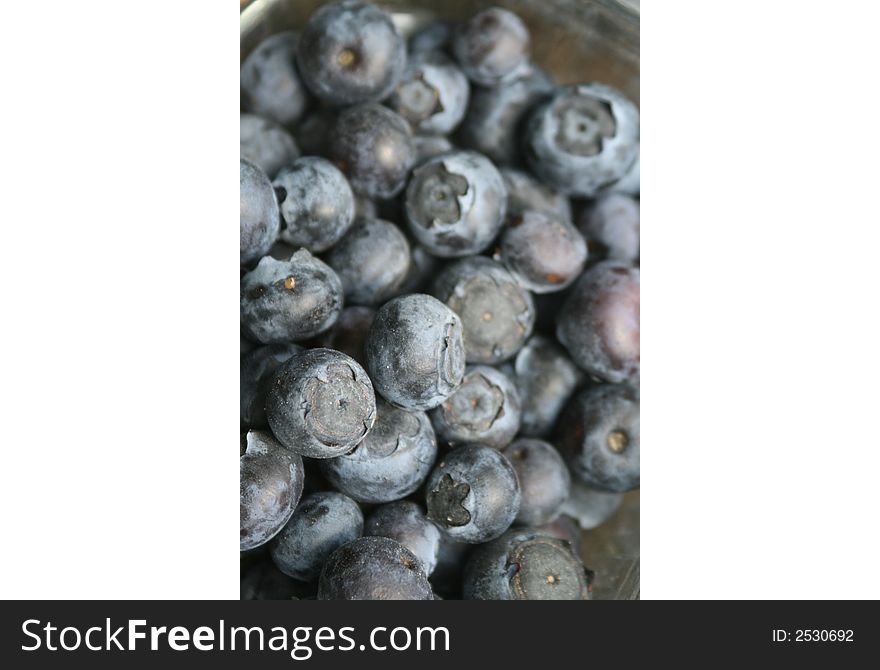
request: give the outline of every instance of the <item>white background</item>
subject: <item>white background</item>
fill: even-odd
[[[877,537],[878,409],[878,169],[877,14],[871,3],[666,2],[642,5],[643,271],[645,452],[642,503],[642,591],[645,598],[852,598],[880,596]],[[238,383],[236,182],[238,11],[232,2],[121,3],[97,1],[14,3],[5,8],[0,60],[4,82],[2,188],[3,473],[0,596],[8,598],[238,598],[236,440]]]

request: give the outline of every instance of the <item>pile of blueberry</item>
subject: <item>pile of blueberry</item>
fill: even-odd
[[[580,560],[581,528],[593,528],[612,516],[624,492],[639,488],[639,113],[619,91],[599,83],[560,86],[530,60],[529,31],[520,18],[505,9],[489,8],[460,23],[435,22],[405,41],[386,11],[359,0],[345,0],[319,7],[300,33],[278,33],[259,44],[241,66],[240,257],[241,382],[240,531],[242,598],[395,599],[590,599],[594,575]]]

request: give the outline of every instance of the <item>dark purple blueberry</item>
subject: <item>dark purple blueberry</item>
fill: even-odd
[[[365,104],[345,109],[338,115],[330,136],[330,155],[348,177],[354,191],[363,196],[383,199],[392,198],[402,191],[416,158],[412,132],[406,120],[388,108],[375,104]]]
[[[272,560],[283,573],[303,582],[316,581],[327,558],[338,548],[360,537],[363,533],[364,519],[358,504],[350,498],[338,492],[320,492],[303,497],[293,515],[281,531],[274,537],[269,546]]]
[[[328,249],[338,242],[351,227],[355,213],[355,200],[351,187],[342,172],[326,159],[311,156],[300,158],[281,170],[274,180],[273,185],[278,199],[282,222],[281,238],[287,243],[296,247],[303,247],[314,253],[319,253]]]
[[[499,449],[509,444],[520,428],[520,398],[515,386],[507,376],[495,368],[483,365],[467,368],[461,385],[449,398],[431,412],[431,420],[439,436],[453,446],[465,443],[477,443]]]
[[[285,447],[304,456],[322,459],[335,457],[348,452],[363,440],[373,426],[376,413],[376,403],[372,384],[362,367],[350,357],[335,350],[318,348],[301,352],[279,366],[267,398],[266,413],[272,432]]]
[[[340,456],[321,462],[322,474],[336,488],[362,503],[382,503],[400,499],[413,493],[423,482],[434,463],[438,451],[434,431],[428,418],[423,412],[401,410],[378,398],[375,423],[366,438],[354,449]]]
[[[568,542],[540,534],[535,529],[514,529],[496,540],[476,548],[470,557],[464,571],[464,598],[486,600],[591,600],[590,588],[582,561],[574,553]]]
[[[468,111],[458,130],[458,139],[464,147],[483,153],[498,165],[519,165],[522,161],[522,134],[524,122],[530,110],[557,88],[549,75],[536,66],[530,66],[515,78],[488,88],[475,87],[472,92]]]
[[[250,339],[266,344],[305,340],[328,330],[336,321],[342,309],[343,295],[341,283],[334,270],[302,248],[292,255],[288,261],[280,261],[267,256],[262,258],[254,270],[248,273],[241,279],[240,300],[240,314],[242,330]]]
[[[284,448],[268,431],[251,431],[241,436],[240,453],[240,550],[245,551],[264,544],[278,533],[294,512],[303,490],[303,463],[300,456]]]
[[[570,496],[571,478],[568,468],[559,452],[550,443],[530,438],[519,438],[501,451],[512,463],[517,474],[521,491],[521,505],[515,523],[528,526],[537,526],[550,522],[560,514],[563,504]]]
[[[382,537],[364,537],[353,541],[336,550],[329,558],[325,564],[320,577],[317,598],[321,600],[433,600],[433,593],[422,566],[418,559],[412,552],[397,541]]]
[[[456,58],[466,75],[477,84],[487,86],[495,84],[514,73],[527,62],[529,54],[529,32],[522,20],[515,14],[502,8],[492,7],[478,13],[457,28],[452,38],[452,48]]]
[[[499,239],[499,258],[516,280],[526,288],[538,294],[556,292],[562,290],[574,282],[582,272],[587,260],[587,245],[582,235],[571,222],[538,211],[525,211],[508,217],[506,225]]]
[[[565,409],[557,425],[557,444],[576,478],[587,485],[602,491],[620,493],[639,488],[640,478],[639,394],[635,388],[624,384],[604,384],[587,389],[575,397]]]
[[[456,128],[463,118],[468,106],[470,87],[468,80],[452,60],[438,50],[415,53],[409,60],[404,74],[387,104],[410,123],[415,131],[425,133],[446,134]]]
[[[444,269],[435,280],[432,293],[460,317],[464,334],[464,347],[468,363],[497,364],[516,354],[531,334],[534,325],[535,313],[531,294],[522,287],[502,265],[488,258],[478,256],[460,260]]]
[[[415,169],[406,191],[405,211],[411,232],[428,250],[440,257],[461,257],[481,252],[491,244],[503,224],[507,202],[507,194],[502,177],[491,161],[479,154],[469,151],[455,151],[431,158]]]
[[[639,256],[640,232],[640,203],[629,196],[619,193],[610,193],[597,199],[592,206],[584,210],[579,220],[579,228],[593,251],[594,247],[599,256],[628,263],[635,261]]]
[[[580,529],[589,530],[597,527],[609,520],[619,508],[623,501],[624,494],[597,490],[575,479],[572,483],[570,498],[563,504],[563,513],[576,521]]]
[[[262,427],[266,426],[265,406],[266,396],[274,379],[274,373],[278,366],[300,351],[301,347],[294,344],[273,344],[260,347],[241,357],[240,362],[240,423],[252,427]]]
[[[265,173],[254,164],[241,158],[240,163],[240,264],[245,265],[257,260],[266,254],[278,235],[279,227],[278,206],[271,183]]]
[[[250,161],[262,169],[271,179],[281,168],[300,156],[300,152],[292,136],[280,125],[267,119],[251,114],[241,113],[240,118],[240,157]]]
[[[583,197],[593,197],[602,189],[620,180],[633,165],[639,150],[639,114],[636,106],[616,90],[603,84],[591,83],[565,87],[531,113],[525,135],[525,153],[528,164],[537,177],[546,183],[564,192]]]
[[[385,537],[398,541],[414,553],[422,564],[426,575],[430,576],[437,563],[441,539],[440,529],[428,519],[420,506],[413,502],[401,500],[378,506],[367,518],[364,527],[364,535]]]
[[[356,0],[344,0],[319,7],[309,19],[302,34],[298,51],[298,65],[304,81],[313,94],[326,103],[334,105],[345,105],[382,100],[391,92],[402,74],[406,63],[406,44],[387,13],[374,5]]]
[[[452,540],[474,544],[486,542],[499,536],[508,529],[518,514],[521,496],[519,485],[513,465],[497,450],[481,445],[464,445],[451,450],[440,461],[428,477],[426,484],[427,514]]]
[[[425,410],[438,406],[460,385],[464,373],[465,357],[461,321],[455,312],[438,300],[423,294],[410,294],[387,301],[377,312],[365,344],[367,366],[376,389],[388,402],[407,410]]]
[[[325,157],[330,156],[330,138],[334,128],[338,114],[337,110],[325,108],[318,108],[306,115],[293,131],[295,140],[303,155],[311,155]]]
[[[540,212],[567,221],[573,220],[571,205],[568,197],[539,182],[529,175],[517,170],[507,168],[501,170],[508,194],[508,203],[507,210],[508,216],[528,211]]]
[[[340,278],[347,304],[378,306],[397,293],[409,274],[411,258],[409,244],[405,236],[397,226],[384,220],[368,218],[357,220],[349,231],[326,256],[326,261],[336,272]]]
[[[524,435],[538,437],[546,436],[552,429],[559,414],[572,394],[582,381],[584,376],[563,350],[552,341],[537,334],[529,340],[517,355],[513,365],[513,378],[521,399],[521,410],[522,416],[521,431]]]
[[[351,357],[364,367],[366,365],[364,347],[367,335],[375,314],[375,310],[369,307],[357,306],[344,308],[333,328],[325,333],[320,344],[326,348],[335,349]]]
[[[580,556],[582,547],[582,537],[581,526],[570,516],[566,514],[570,502],[574,496],[574,491],[580,484],[576,482],[572,482],[572,493],[568,500],[563,505],[563,514],[559,515],[555,520],[535,528],[540,534],[545,535],[566,541],[570,544],[576,555]]]
[[[293,32],[284,32],[269,37],[262,41],[242,63],[240,74],[242,109],[272,120],[284,126],[291,126],[301,118],[309,102],[308,92],[303,84],[295,64],[297,51],[298,35]]]
[[[614,261],[605,261],[590,268],[573,287],[558,317],[556,335],[577,364],[590,374],[607,381],[616,383],[627,381],[637,383],[640,375],[640,291],[639,270]]]

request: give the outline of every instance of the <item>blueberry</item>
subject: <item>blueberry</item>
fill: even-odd
[[[321,345],[327,348],[335,349],[351,357],[364,367],[366,365],[365,360],[364,346],[367,334],[374,318],[375,310],[369,307],[357,306],[344,308],[334,326],[322,336]]]
[[[374,510],[367,519],[364,528],[364,535],[385,537],[398,541],[410,550],[419,559],[428,577],[432,574],[437,562],[441,539],[440,529],[428,519],[420,506],[413,502],[401,500],[382,505]]]
[[[562,308],[557,320],[557,337],[580,367],[592,375],[611,382],[638,381],[640,369],[640,332],[639,319],[640,293],[639,270],[613,261],[604,261],[588,270],[575,285]]]
[[[350,498],[338,492],[320,492],[303,498],[289,521],[270,543],[269,547],[272,559],[283,573],[303,582],[316,581],[327,558],[338,548],[360,537],[363,533],[364,519],[358,504]]]
[[[479,154],[469,151],[455,151],[431,158],[415,169],[406,191],[405,211],[411,232],[430,252],[442,257],[461,257],[481,252],[489,246],[503,224],[507,202],[507,194],[502,177],[491,161]]]
[[[525,135],[525,151],[527,161],[533,172],[544,182],[567,193],[584,197],[593,197],[602,189],[616,182],[627,173],[636,159],[639,149],[639,114],[637,108],[617,90],[601,84],[592,83],[565,87],[531,113]]]
[[[508,168],[501,170],[508,195],[507,215],[520,214],[526,211],[537,211],[567,221],[573,220],[571,205],[567,196],[539,182],[524,172]]]
[[[640,217],[640,209],[639,202],[624,194],[618,193],[610,193],[597,199],[592,206],[584,210],[579,220],[579,228],[589,244],[591,250],[595,248],[599,254],[607,258],[628,263],[635,261],[639,257]]]
[[[536,335],[531,338],[517,355],[513,365],[513,378],[521,399],[522,424],[520,429],[524,435],[539,437],[547,435],[553,428],[559,414],[574,391],[580,384],[584,376],[562,349],[549,339]]]
[[[575,281],[585,267],[587,256],[587,247],[584,238],[571,222],[544,213],[532,211],[525,211],[508,218],[507,224],[499,240],[499,256],[502,262],[521,285],[536,293],[549,293],[562,290]]]
[[[367,366],[376,389],[387,401],[403,409],[416,410],[430,409],[442,403],[461,383],[465,366],[465,357],[461,321],[455,312],[436,299],[424,294],[410,294],[393,299],[384,304],[377,312],[365,343]]]
[[[559,448],[572,470],[573,475],[582,482],[596,489],[614,493],[622,493],[639,487],[640,471],[639,395],[635,388],[622,384],[605,384],[590,388],[577,395],[569,404],[561,416],[557,427]]]
[[[563,504],[563,513],[576,521],[580,529],[589,530],[597,527],[609,520],[619,508],[623,501],[624,494],[620,493],[602,491],[591,487],[575,479],[572,483],[570,498]]]
[[[354,191],[363,196],[386,199],[396,196],[404,188],[408,174],[415,161],[415,148],[411,129],[406,120],[388,108],[374,104],[364,104],[345,109],[337,117],[331,133],[329,151],[331,156],[347,175]]]
[[[460,69],[445,55],[439,51],[418,52],[409,60],[405,73],[387,104],[411,123],[413,129],[419,132],[445,134],[451,132],[462,120],[467,109],[470,87],[467,79]]]
[[[421,563],[411,551],[395,540],[382,537],[362,537],[347,544],[335,551],[326,562],[320,576],[317,596],[319,600],[433,600],[433,594]]]
[[[420,135],[418,134],[414,136],[414,143],[416,154],[415,164],[420,165],[426,161],[436,156],[452,151],[454,147],[447,137],[440,135]]]
[[[270,249],[278,234],[279,224],[278,206],[271,183],[265,173],[259,167],[248,161],[241,158],[240,163],[240,262],[243,266],[260,258]]]
[[[428,518],[435,522],[453,540],[474,544],[489,541],[499,536],[511,526],[519,511],[521,495],[516,473],[510,462],[497,450],[481,445],[464,445],[454,449],[444,456],[428,477],[426,484],[426,495]]]
[[[327,103],[335,105],[347,105],[384,99],[393,89],[403,72],[406,62],[406,45],[387,13],[371,4],[354,0],[343,0],[319,8],[309,19],[302,34],[298,54],[298,65],[304,81],[314,95]]]
[[[275,374],[275,379],[267,398],[266,413],[271,429],[281,443],[294,452],[313,458],[331,458],[348,452],[368,434],[375,420],[376,404],[372,384],[361,366],[350,357],[335,350],[318,348],[302,352],[280,365]]]
[[[342,283],[345,299],[348,304],[365,305],[379,305],[397,293],[408,275],[410,267],[410,248],[406,237],[396,225],[380,219],[358,219],[349,231],[326,256],[327,263],[336,271]]]
[[[285,165],[300,156],[299,150],[292,136],[280,125],[267,119],[251,114],[241,113],[240,118],[240,156],[258,166],[271,178]]]
[[[611,193],[619,193],[633,197],[638,196],[640,191],[640,151],[637,146],[636,157],[634,161],[623,177],[600,190],[600,195]]]
[[[270,119],[284,126],[293,125],[301,118],[308,104],[309,97],[295,65],[298,37],[296,33],[284,32],[269,37],[262,41],[244,61],[241,66],[240,77],[242,109]]]
[[[495,541],[476,548],[470,557],[464,571],[464,598],[488,600],[591,600],[590,590],[585,570],[581,561],[573,552],[568,542],[540,534],[532,529],[517,529],[507,533]]]
[[[261,427],[266,426],[265,406],[266,397],[274,378],[274,373],[278,366],[300,351],[301,347],[294,344],[274,344],[260,347],[240,358],[240,420],[242,424],[254,427]]]
[[[410,495],[422,484],[434,463],[437,451],[437,445],[434,431],[428,418],[422,411],[411,412],[399,409],[379,399],[377,403],[376,419],[372,429],[366,437],[357,447],[345,454],[321,463],[322,474],[336,488],[362,503],[380,503],[393,501]]]
[[[532,333],[535,317],[534,304],[530,293],[520,286],[505,268],[493,260],[483,257],[473,257],[458,261],[444,269],[434,281],[432,293],[461,317],[467,362],[493,364],[506,360],[517,352]]]
[[[240,310],[243,333],[250,338],[266,344],[304,340],[324,332],[334,324],[342,308],[343,295],[341,282],[335,272],[323,262],[313,257],[307,250],[301,249],[292,255],[289,261],[280,261],[267,256],[262,258],[255,269],[241,279]]]
[[[559,452],[550,443],[530,438],[520,438],[509,445],[501,451],[512,463],[516,471],[521,491],[521,503],[516,523],[528,526],[537,526],[550,522],[560,514],[562,506],[570,495],[571,477],[568,468]]]
[[[284,448],[270,433],[261,431],[250,431],[241,439],[240,452],[240,550],[244,551],[264,544],[277,534],[292,515],[302,493],[303,485],[303,463],[300,456]]]
[[[304,247],[315,253],[325,251],[335,244],[345,235],[354,220],[355,206],[354,195],[348,182],[342,172],[326,159],[315,157],[302,157],[281,170],[273,182],[283,223],[281,238],[293,246]]]
[[[518,431],[520,424],[520,398],[515,386],[507,376],[498,370],[489,366],[479,365],[467,369],[461,384],[455,392],[439,406],[431,411],[431,419],[437,433],[451,445],[472,442],[499,449],[509,444]]]
[[[458,130],[458,139],[463,146],[485,154],[498,165],[519,165],[522,161],[522,127],[529,111],[555,90],[556,86],[550,76],[536,66],[530,66],[514,79],[489,88],[475,88],[472,92],[468,111]]]
[[[527,62],[529,53],[529,32],[522,20],[512,12],[496,7],[492,7],[478,13],[458,28],[452,38],[452,49],[462,69],[473,82],[485,86],[489,86],[502,80],[513,73]]]

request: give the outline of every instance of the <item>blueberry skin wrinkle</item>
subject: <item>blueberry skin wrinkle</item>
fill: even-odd
[[[428,518],[437,523],[446,536],[455,541],[475,544],[489,541],[499,536],[509,528],[518,514],[521,501],[521,493],[515,470],[509,460],[497,450],[481,445],[464,445],[453,449],[443,457],[428,477],[425,486]]]
[[[571,546],[567,541],[543,535],[532,529],[513,529],[496,540],[475,548],[465,567],[463,594],[465,599],[500,600],[592,600],[583,562],[573,553]]]
[[[242,436],[240,450],[240,550],[244,551],[263,545],[278,533],[294,512],[303,490],[304,472],[301,456],[285,449],[268,431],[251,431]]]
[[[414,553],[422,564],[427,576],[431,575],[438,561],[441,539],[440,529],[427,518],[422,508],[417,503],[401,500],[378,506],[367,518],[364,525],[364,535],[386,537],[398,541]]]
[[[283,573],[300,581],[309,582],[317,581],[325,560],[338,548],[363,535],[364,519],[360,507],[350,498],[338,492],[318,492],[303,497],[293,515],[284,527],[271,541],[269,547],[272,559]]]
[[[284,262],[267,256],[262,258],[254,270],[248,273],[241,279],[240,314],[242,333],[250,339],[264,344],[281,343],[304,340],[325,332],[333,326],[342,310],[343,292],[341,281],[331,268],[304,249],[300,249]]]
[[[423,482],[435,463],[437,452],[437,443],[434,430],[426,414],[420,411],[407,411],[395,407],[379,398],[377,402],[375,423],[365,439],[355,448],[339,457],[321,461],[321,470],[326,479],[336,488],[359,502],[366,503],[383,503],[398,500],[414,493]]]
[[[496,364],[504,361],[516,354],[531,335],[535,324],[535,305],[532,297],[500,263],[486,257],[476,256],[463,259],[449,265],[438,274],[433,283],[430,292],[460,316],[464,335],[464,345],[468,363],[485,364]]]
[[[240,265],[249,264],[266,254],[276,239],[279,229],[278,206],[271,183],[266,175],[259,167],[247,160],[240,159]]]
[[[314,253],[326,251],[340,240],[352,226],[355,214],[355,200],[353,192],[347,180],[340,170],[329,161],[323,158],[310,156],[298,159],[280,171],[273,182],[282,220],[281,239],[294,247],[303,247]]]
[[[271,120],[283,126],[290,126],[298,123],[309,103],[309,94],[301,79],[295,63],[299,37],[296,33],[288,31],[271,36],[262,41],[245,60],[242,64],[240,73],[241,96],[243,109]]]
[[[321,6],[310,17],[302,34],[298,55],[298,64],[306,84],[313,94],[330,105],[347,105],[383,100],[394,88],[406,67],[406,44],[387,13],[374,5],[356,0],[345,0]]]
[[[395,298],[384,304],[376,313],[365,344],[367,367],[376,389],[387,401],[403,409],[414,410],[428,410],[442,403],[461,383],[465,367],[465,356],[461,322],[458,315],[437,299],[423,294],[411,294]]]
[[[507,206],[507,193],[503,178],[495,166],[485,156],[471,151],[455,150],[429,159],[414,170],[405,194],[405,214],[411,232],[422,245],[435,255],[445,258],[454,258],[472,255],[485,250],[494,240],[503,224]]]
[[[622,493],[638,488],[640,484],[640,403],[638,389],[625,384],[603,384],[585,390],[574,397],[560,417],[557,427],[556,443],[576,479],[597,490],[613,493]]]
[[[621,179],[633,165],[639,153],[639,114],[637,108],[617,90],[603,84],[587,83],[563,88],[531,113],[525,131],[525,154],[528,165],[536,176],[547,184],[572,195],[589,198],[595,197],[600,191]]]
[[[301,352],[279,366],[267,398],[266,415],[273,433],[285,447],[304,456],[321,459],[332,458],[348,452],[363,440],[373,426],[376,416],[376,401],[372,385],[366,373],[354,359],[335,350],[318,348]]]
[[[589,374],[612,383],[628,382],[637,384],[640,376],[640,270],[615,261],[604,261],[587,270],[572,288],[557,317],[556,336],[568,351],[573,361]]]
[[[464,443],[473,442],[500,449],[509,444],[519,430],[521,416],[519,395],[512,381],[501,371],[485,365],[478,365],[467,369],[461,385],[448,399],[429,414],[438,434],[452,446]]]
[[[297,144],[288,131],[278,124],[270,120],[251,114],[241,113],[240,118],[240,157],[250,161],[262,169],[269,178],[273,178],[282,167],[299,157],[300,153]]]
[[[411,551],[395,540],[382,537],[362,537],[347,544],[336,550],[325,563],[319,580],[317,600],[433,600],[433,592],[419,560]]]

